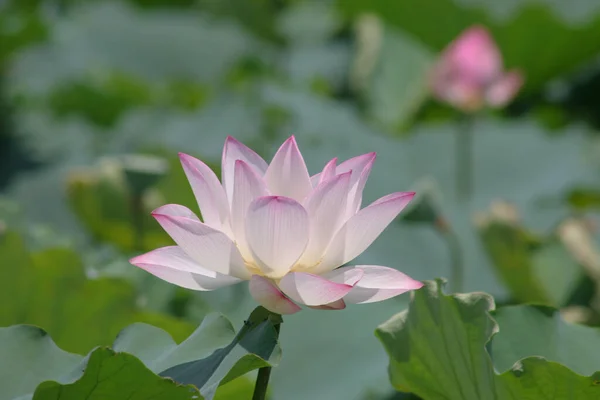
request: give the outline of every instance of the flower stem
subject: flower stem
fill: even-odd
[[[473,138],[474,116],[470,114],[463,114],[456,133],[456,151],[455,155],[456,167],[456,189],[458,200],[466,200],[470,198],[473,191]]]
[[[446,240],[450,252],[451,266],[451,283],[450,287],[454,293],[459,293],[463,291],[464,272],[463,263],[464,262],[463,257],[462,250],[457,236],[455,232],[451,231],[446,234]]]
[[[252,400],[265,400],[266,398],[268,385],[272,367],[263,367],[259,369],[257,377],[254,391],[253,395]],[[276,334],[276,340],[279,336],[281,323],[275,323],[274,326]]]
[[[446,243],[450,256],[450,287],[453,293],[459,293],[463,291],[464,277],[464,257],[462,248],[460,244],[459,238],[455,231],[452,229],[444,219],[441,219],[435,222],[437,230]]]

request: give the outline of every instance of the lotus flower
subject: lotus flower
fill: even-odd
[[[131,263],[168,282],[188,289],[207,291],[249,280],[250,293],[255,300],[270,311],[281,314],[291,314],[300,310],[299,303],[317,309],[344,309],[347,303],[366,303],[384,300],[422,286],[419,282],[392,268],[373,265],[341,266],[362,253],[413,198],[413,192],[401,192],[390,194],[361,209],[362,193],[375,158],[375,153],[365,154],[338,164],[335,158],[326,164],[322,172],[310,177],[294,136],[284,142],[269,165],[256,153],[230,136],[226,141],[223,153],[221,182],[206,164],[186,154],[180,154],[180,159],[202,213],[203,222],[189,209],[181,205],[169,204],[156,209],[152,214],[177,245],[160,248],[131,259]]]
[[[438,99],[466,112],[477,111],[485,106],[493,108],[503,107],[515,97],[523,82],[523,78],[520,72],[516,70],[505,72],[503,68],[501,54],[489,33],[484,27],[474,26],[465,31],[445,49],[433,70],[431,81],[432,91]]]

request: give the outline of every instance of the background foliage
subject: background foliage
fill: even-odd
[[[537,355],[562,364],[581,376],[590,376],[600,365],[591,361],[583,371],[555,344],[520,339],[519,320],[538,321],[538,329],[547,324],[592,347],[597,328],[563,327],[559,315],[575,323],[599,325],[600,256],[595,220],[600,204],[598,119],[600,103],[600,6],[595,0],[498,2],[491,0],[340,0],[336,1],[288,0],[7,0],[0,2],[0,270],[0,326],[26,323],[41,326],[62,350],[85,355],[97,345],[111,345],[119,331],[134,322],[146,322],[164,329],[180,343],[210,311],[224,312],[238,329],[254,305],[244,284],[210,293],[193,293],[172,287],[127,264],[128,257],[170,242],[147,212],[169,201],[195,208],[194,199],[175,155],[181,150],[199,157],[217,169],[225,136],[232,134],[268,158],[288,135],[296,134],[311,173],[335,155],[341,159],[376,150],[379,156],[366,189],[365,203],[393,191],[415,189],[420,193],[411,212],[390,227],[357,262],[393,266],[420,280],[449,277],[451,259],[465,266],[464,292],[484,291],[494,296],[498,305],[535,302],[540,308],[500,308],[494,316],[501,328],[492,345],[508,358],[493,358],[499,376],[489,376],[513,386],[507,373],[520,358]],[[372,329],[407,307],[408,297],[402,297],[337,313],[308,310],[285,320],[281,341],[285,354],[273,377],[272,398],[385,399],[395,395],[386,372],[387,359]],[[490,28],[509,66],[523,69],[527,83],[518,98],[504,110],[479,115],[475,124],[474,195],[460,201],[454,186],[454,134],[460,127],[458,113],[430,99],[425,78],[439,51],[474,22]],[[142,170],[153,179],[136,198],[140,172],[131,162],[132,153],[160,158],[164,166]],[[423,394],[416,382],[402,382],[400,389]],[[137,240],[134,221],[141,221],[143,240]],[[218,389],[239,397],[229,384]],[[248,379],[235,383],[248,393]],[[482,331],[479,338],[484,345],[490,334]],[[576,351],[590,356],[588,346]]]

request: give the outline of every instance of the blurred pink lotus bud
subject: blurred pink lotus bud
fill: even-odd
[[[337,310],[345,308],[347,303],[359,304],[380,301],[420,288],[423,284],[392,268],[375,265],[341,266],[363,253],[414,197],[414,192],[398,192],[385,196],[362,209],[362,193],[375,159],[375,153],[369,153],[338,163],[336,157],[327,163],[321,173],[310,176],[294,137],[285,141],[269,164],[253,151],[230,136],[226,141],[222,158],[222,181],[202,161],[185,154],[179,156],[203,216],[203,222],[189,209],[181,205],[167,204],[151,213],[178,245],[159,248],[131,259],[131,263],[168,282],[188,289],[206,291],[248,280],[251,297],[270,311],[282,314],[291,314],[300,310],[299,303],[316,309]]]
[[[487,30],[481,26],[473,26],[465,31],[446,48],[435,66],[431,78],[431,88],[436,98],[466,112],[473,112],[485,107],[499,108],[510,102],[516,95],[523,83],[522,74],[516,70],[505,72],[503,68],[501,55],[495,43]]]

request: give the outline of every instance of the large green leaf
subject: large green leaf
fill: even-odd
[[[222,316],[214,314],[206,317],[198,328],[185,340],[178,345],[168,333],[151,325],[137,323],[129,326],[119,333],[112,346],[117,351],[121,351],[133,354],[141,360],[152,370],[158,373],[170,367],[190,361],[208,357],[216,349],[227,346],[234,338],[235,332],[230,322]]]
[[[514,400],[526,399],[547,400],[572,399],[592,400],[600,398],[600,386],[597,382],[600,378],[600,372],[589,377],[579,375],[560,364],[535,357],[529,357],[518,362],[511,371],[508,371],[501,375],[502,382],[509,394],[498,398]]]
[[[495,307],[492,297],[484,293],[455,294],[451,296],[443,294],[441,281],[429,281],[423,289],[415,292],[408,310],[396,315],[377,329],[376,333],[390,356],[389,372],[392,383],[396,388],[410,391],[426,399],[470,400],[485,399],[557,399],[561,398],[584,399],[597,398],[600,394],[600,386],[594,384],[600,375],[599,371],[588,377],[579,375],[560,364],[537,357],[513,360],[514,367],[500,375],[496,373],[486,346],[494,334],[498,332],[499,326],[489,313]],[[523,330],[534,328],[535,320],[519,320]],[[538,356],[534,348],[529,351],[523,350],[519,356]],[[556,331],[544,331],[544,335],[553,335]],[[496,358],[496,352],[492,351],[491,357]],[[549,354],[552,350],[547,349],[545,353]],[[497,350],[506,351],[506,347]]]
[[[525,74],[527,87],[538,88],[552,78],[570,71],[581,63],[592,59],[600,49],[600,11],[593,1],[573,7],[562,7],[560,13],[553,9],[557,2],[528,0],[516,3],[489,1],[471,1],[470,5],[454,0],[408,0],[400,1],[374,0],[339,0],[338,7],[348,14],[354,16],[364,12],[374,12],[386,21],[411,34],[436,50],[440,50],[465,29],[474,23],[482,23],[489,27],[504,56],[507,66],[523,68]],[[579,24],[565,18],[574,10],[585,10]],[[544,38],[544,48],[539,48],[538,41],[540,37]],[[506,10],[512,5],[519,4],[512,10]],[[493,10],[495,6],[504,10]]]
[[[269,313],[260,309],[237,334],[231,323],[223,316],[216,314],[208,315],[193,333],[178,345],[168,333],[154,326],[138,323],[129,326],[120,333],[112,345],[112,350],[101,350],[105,356],[117,352],[117,361],[109,361],[109,365],[101,365],[110,372],[110,365],[116,366],[125,361],[136,373],[147,374],[146,379],[154,379],[155,384],[164,385],[155,377],[140,371],[137,364],[146,366],[142,370],[169,377],[179,383],[195,385],[206,399],[212,399],[216,392],[218,399],[227,399],[226,392],[220,396],[219,386],[233,381],[250,371],[265,366],[275,366],[279,362],[281,351],[275,334],[273,322],[269,317]],[[69,390],[83,390],[91,378],[88,374],[90,362],[93,370],[99,368],[93,357],[104,358],[96,355],[98,348],[86,357],[65,352],[57,347],[44,330],[32,326],[19,325],[0,329],[0,384],[3,389],[0,400],[7,400],[22,396],[26,399],[41,382],[48,380],[57,382],[41,384],[36,395],[53,393],[62,385],[69,385],[78,380]],[[121,378],[111,376],[107,383],[118,387]],[[239,393],[243,388],[230,389],[231,393]],[[136,391],[135,396],[143,394]]]
[[[57,382],[43,382],[35,391],[33,400],[60,400],[91,399],[140,400],[159,398],[178,400],[199,399],[198,390],[191,385],[183,386],[169,379],[159,377],[153,373],[136,357],[126,353],[117,353],[107,348],[99,348],[91,353],[82,377],[74,383],[63,385]]]
[[[278,343],[278,333],[274,325],[281,323],[281,317],[271,313],[259,306],[252,314],[244,326],[229,345],[212,353],[209,357],[196,361],[187,362],[165,370],[161,375],[170,377],[181,383],[191,383],[200,388],[202,394],[211,399],[219,385],[226,383],[252,370],[278,363],[281,353]]]
[[[497,332],[498,327],[486,312],[494,307],[493,297],[483,293],[475,293],[466,295],[446,296],[441,293],[441,282],[428,282],[426,287],[416,292],[408,310],[397,315],[379,327],[376,333],[390,356],[389,374],[393,385],[398,388],[404,388],[426,399],[436,399],[445,397],[449,399],[475,399],[496,398],[495,378],[490,358],[485,350],[485,346],[491,335]]]
[[[87,279],[80,259],[73,251],[63,248],[50,249],[34,253],[29,253],[22,238],[14,232],[8,232],[0,236],[0,300],[4,305],[0,311],[0,326],[26,323],[41,326],[49,332],[61,347],[69,351],[85,353],[95,346],[109,344],[119,331],[134,321],[150,322],[164,328],[181,341],[194,329],[189,323],[164,315],[144,312],[136,304],[136,292],[129,283],[121,279],[107,278]]]
[[[82,356],[66,352],[58,348],[47,332],[37,327],[25,325],[18,325],[6,328],[0,328],[0,386],[2,390],[0,394],[0,399],[9,400],[32,392],[39,383],[48,380],[57,380],[74,370],[82,363]]]

